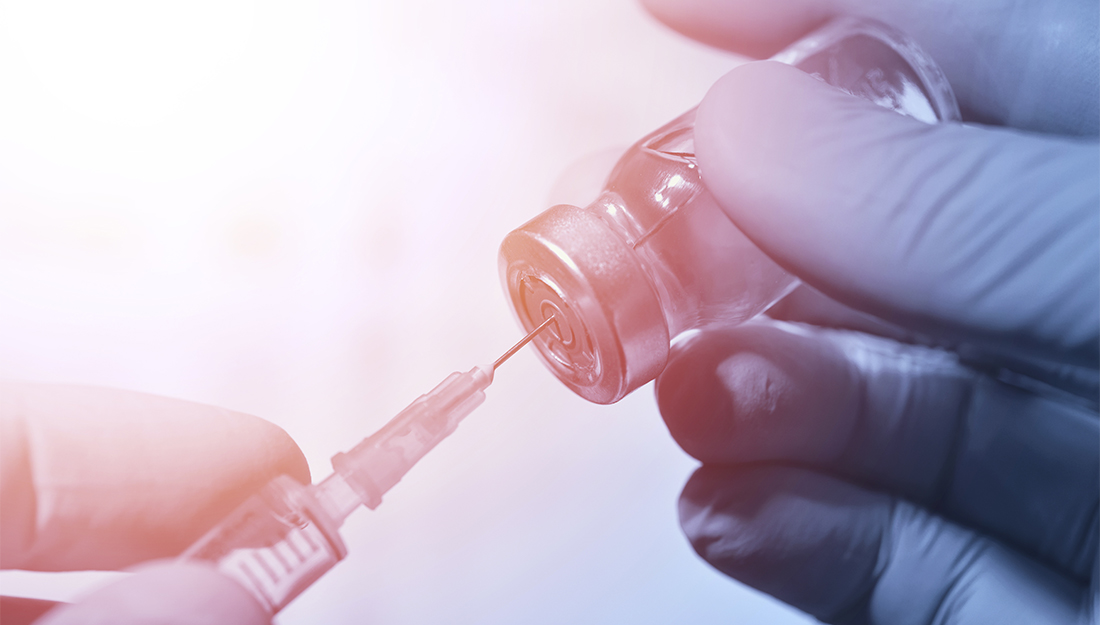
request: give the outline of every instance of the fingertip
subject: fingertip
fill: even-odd
[[[678,504],[678,510],[681,527],[696,553],[707,562],[731,575],[730,566],[739,567],[753,560],[767,542],[756,531],[750,522],[751,516],[730,512],[735,509],[759,509],[762,504],[761,498],[764,494],[751,468],[714,465],[704,465],[695,471],[684,486]]]
[[[827,3],[812,3],[800,6],[795,10],[785,10],[770,3],[718,0],[641,0],[642,6],[652,15],[667,26],[686,36],[711,46],[758,58],[770,57],[785,46],[824,22],[832,13]]]
[[[805,179],[820,172],[803,170],[804,154],[809,147],[828,144],[814,134],[835,131],[837,126],[823,117],[835,104],[828,101],[844,94],[794,67],[773,61],[761,61],[742,65],[729,72],[713,85],[699,105],[695,126],[695,146],[701,174],[707,188],[730,217],[752,237],[752,226],[774,229],[785,225],[786,216],[778,211],[790,203],[788,198],[801,187],[813,186]],[[781,219],[779,223],[770,223],[768,218]]]
[[[732,125],[747,126],[757,125],[762,121],[779,118],[777,114],[792,111],[799,102],[796,97],[812,93],[815,89],[825,91],[834,88],[791,65],[773,60],[762,60],[741,64],[725,74],[710,88],[701,102],[696,122],[697,134],[710,136],[718,132],[728,131]],[[788,107],[777,106],[790,103]]]
[[[781,459],[823,463],[837,456],[850,436],[858,401],[858,382],[846,359],[829,342],[783,329],[782,325],[758,322],[731,329],[712,329],[701,332],[690,341],[675,344],[665,369],[657,381],[656,389],[659,408],[672,436],[687,453],[704,462],[723,463]]]
[[[644,9],[664,25],[688,37],[709,45],[728,49],[734,46],[730,11],[714,10],[721,8],[712,6],[712,2],[708,0],[698,0],[685,2],[674,0],[639,0]]]
[[[264,445],[271,453],[271,469],[269,473],[272,478],[282,474],[286,474],[304,484],[309,484],[311,480],[311,475],[307,460],[300,448],[287,432],[280,427],[261,419],[256,418],[266,430]]]
[[[174,554],[185,548],[244,501],[273,479],[284,474],[304,484],[311,483],[311,474],[305,456],[294,440],[280,427],[257,416],[223,410],[224,415],[217,420],[223,424],[225,434],[233,440],[210,444],[210,453],[224,454],[222,460],[211,456],[200,470],[214,477],[219,483],[209,483],[203,487],[197,484],[185,486],[194,506],[189,512],[190,518],[182,517],[178,538],[184,540],[166,552],[153,554],[157,556]]]
[[[700,557],[721,572],[826,621],[847,612],[866,599],[889,517],[889,500],[827,476],[800,469],[770,465],[759,465],[742,467],[704,466],[696,471],[682,492],[679,508],[682,529]]]
[[[651,15],[658,20],[670,27],[680,31],[676,26],[677,21],[676,16],[676,3],[669,0],[640,0],[641,6]]]
[[[743,448],[738,442],[760,436],[763,429],[772,426],[787,412],[798,408],[790,406],[792,397],[798,390],[792,376],[773,360],[752,351],[729,353],[722,344],[711,344],[695,348],[690,357],[678,359],[675,366],[668,367],[659,384],[658,404],[673,437],[690,455],[704,462],[726,462],[751,459],[743,457],[751,450]]]
[[[703,461],[721,461],[725,448],[714,434],[732,430],[732,421],[735,417],[731,398],[717,378],[717,365],[724,353],[717,341],[707,341],[700,334],[690,345],[682,344],[675,346],[664,370],[657,379],[655,387],[656,397],[660,412],[673,438],[690,455]]]

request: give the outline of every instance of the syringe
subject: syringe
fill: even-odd
[[[453,373],[432,390],[418,398],[375,433],[346,453],[338,453],[331,459],[335,472],[316,485],[304,485],[285,475],[277,477],[188,549],[180,558],[212,561],[223,574],[242,584],[271,615],[279,611],[348,553],[337,530],[350,513],[362,504],[374,510],[384,496],[419,459],[455,430],[459,422],[485,400],[484,390],[492,383],[495,370],[554,321],[551,315],[491,365],[478,365],[469,371]]]

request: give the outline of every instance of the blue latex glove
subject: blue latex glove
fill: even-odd
[[[852,13],[880,19],[912,34],[944,68],[967,116],[996,126],[924,125],[841,93],[789,67],[767,62],[741,66],[719,82],[702,102],[695,127],[697,155],[705,183],[736,224],[770,256],[810,285],[779,310],[788,318],[877,332],[923,346],[852,331],[766,321],[726,330],[709,330],[678,346],[658,385],[658,402],[672,433],[686,450],[704,462],[681,494],[681,525],[701,557],[725,573],[831,623],[1071,623],[1095,618],[1100,494],[1100,430],[1096,408],[1100,329],[1100,177],[1097,6],[1087,2],[936,1],[929,3],[790,0],[768,3],[753,0],[652,2],[650,10],[689,35],[739,51],[767,55],[835,13]]]
[[[137,393],[99,388],[0,382],[0,567],[44,571],[126,568],[147,560],[176,556],[271,478],[284,473],[308,483],[309,470],[297,445],[280,428],[255,417],[198,404]],[[183,625],[203,623],[269,624],[271,618],[241,586],[203,563],[177,564],[170,562],[144,565],[138,573],[99,590],[77,604],[57,606],[36,622],[50,625],[156,623]],[[4,601],[0,606],[4,625],[27,623],[49,606],[45,602]]]

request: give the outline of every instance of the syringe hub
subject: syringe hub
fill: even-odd
[[[419,397],[377,432],[346,453],[338,453],[332,459],[333,467],[359,495],[364,505],[372,509],[379,505],[383,494],[393,487],[414,464],[436,445],[454,431],[460,421],[485,400],[484,390],[492,383],[493,369],[492,365],[480,365],[464,373],[454,372],[431,391]]]

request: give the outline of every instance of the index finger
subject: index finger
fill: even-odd
[[[176,555],[271,478],[283,473],[307,482],[310,474],[301,451],[283,430],[259,418],[201,404],[124,391],[87,387],[1,382],[0,387],[0,459],[1,567],[37,570],[116,569],[150,559]]]
[[[877,19],[902,30],[914,38],[940,65],[954,89],[966,119],[1049,133],[1096,136],[1100,128],[1100,48],[1097,43],[1100,18],[1095,3],[1058,0],[1047,2],[1017,2],[1013,0],[937,0],[916,3],[903,0],[777,0],[641,0],[647,9],[666,24],[701,42],[758,58],[769,57],[834,16],[849,15]]]

